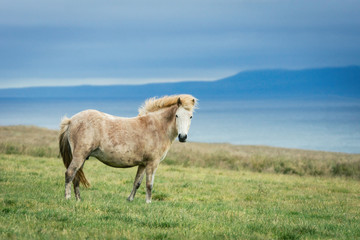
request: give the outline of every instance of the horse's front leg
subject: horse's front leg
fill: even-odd
[[[133,200],[135,196],[136,192],[140,186],[144,175],[145,170],[145,166],[141,165],[139,165],[136,176],[134,182],[132,191],[130,195],[127,199],[129,201],[133,201]]]
[[[158,164],[154,164],[154,163],[152,164],[148,164],[146,167],[146,203],[151,203],[151,197],[154,180],[156,170],[158,166]]]

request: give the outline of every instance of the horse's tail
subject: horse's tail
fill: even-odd
[[[68,130],[71,120],[68,118],[64,117],[61,122],[60,126],[59,143],[59,148],[63,161],[65,167],[68,168],[73,158],[70,144],[68,138]],[[76,172],[75,178],[78,178],[80,181],[84,186],[84,187],[88,188],[90,185],[85,176],[84,173],[81,168]]]

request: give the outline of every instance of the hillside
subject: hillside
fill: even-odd
[[[12,97],[27,98],[92,98],[120,98],[127,99],[140,98],[142,99],[154,96],[159,96],[180,93],[189,93],[203,99],[210,98],[246,99],[253,98],[251,99],[274,98],[278,99],[295,98],[336,98],[340,97],[355,98],[360,98],[360,67],[355,66],[353,67],[331,68],[296,70],[264,70],[244,71],[230,77],[216,81],[208,82],[191,82],[169,83],[138,85],[91,86],[61,87],[39,87],[12,89],[0,89],[0,98],[8,98]]]
[[[254,146],[208,143],[201,143],[189,142],[184,144],[176,141],[173,145],[166,158],[162,164],[184,166],[193,166],[207,168],[225,169],[241,171],[242,170],[248,170],[256,172],[263,172],[285,174],[324,176],[343,176],[360,179],[360,154],[350,154],[280,148],[261,146]],[[58,135],[57,131],[30,126],[0,126],[0,153],[19,155],[29,155],[39,157],[59,157],[59,153],[57,139]]]

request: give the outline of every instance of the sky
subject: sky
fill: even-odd
[[[153,82],[159,82],[201,80],[214,80],[226,77],[245,70],[277,68],[288,69],[298,69],[337,66],[360,65],[360,0],[348,0],[217,0],[147,1],[141,0],[133,1],[111,0],[104,1],[36,0],[0,0],[0,88],[36,86],[77,85],[139,84]]]

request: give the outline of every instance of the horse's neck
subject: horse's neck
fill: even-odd
[[[158,112],[156,115],[157,115],[162,124],[164,124],[164,128],[166,131],[170,141],[173,142],[175,139],[177,135],[176,124],[175,116],[176,114],[176,110],[179,108],[176,106],[172,106],[159,111]]]

